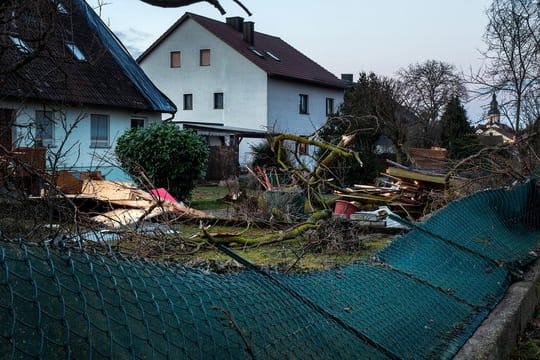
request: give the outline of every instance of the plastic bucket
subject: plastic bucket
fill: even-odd
[[[334,211],[334,215],[338,215],[339,216],[343,215],[346,219],[349,219],[351,214],[359,210],[357,206],[352,203],[348,201],[342,200],[336,200],[335,205]]]

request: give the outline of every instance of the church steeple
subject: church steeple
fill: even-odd
[[[492,100],[490,104],[490,108],[487,115],[488,115],[488,124],[490,125],[499,124],[500,118],[500,112],[498,108],[498,104],[495,93],[493,93],[492,96]]]

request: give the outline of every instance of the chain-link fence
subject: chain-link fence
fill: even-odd
[[[264,272],[248,265],[245,271],[232,274],[216,274],[188,268],[161,265],[96,254],[0,241],[0,358],[112,358],[116,359],[193,358],[256,358],[340,359],[401,358],[411,359],[451,358],[503,296],[514,275],[537,255],[534,251],[540,241],[539,190],[533,181],[508,191],[502,189],[482,192],[451,204],[367,261],[332,270],[292,275]]]

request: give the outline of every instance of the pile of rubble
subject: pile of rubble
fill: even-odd
[[[57,188],[62,194],[75,202],[79,200],[87,202],[92,201],[98,203],[100,208],[107,209],[103,212],[91,217],[91,221],[103,226],[115,229],[160,217],[166,217],[170,219],[181,218],[205,218],[209,217],[206,213],[186,206],[178,201],[163,188],[154,189],[147,191],[142,190],[131,183],[105,180],[98,172],[83,172],[79,173],[63,171],[57,174],[55,182]]]
[[[430,149],[411,149],[410,153],[413,166],[409,167],[387,160],[389,166],[376,186],[368,185],[356,185],[344,192],[336,192],[342,201],[347,201],[358,209],[380,206],[386,207],[391,211],[410,220],[416,220],[430,212],[433,201],[444,197],[444,192],[449,188],[450,184],[460,180],[453,178],[448,178],[444,172],[447,163],[446,156],[446,149],[440,148],[432,148]],[[353,220],[358,218],[362,221],[366,220],[364,216],[352,215],[356,213],[351,210],[347,217]]]

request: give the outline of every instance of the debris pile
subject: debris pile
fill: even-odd
[[[179,202],[163,188],[153,189],[148,192],[140,189],[130,182],[124,182],[104,180],[99,172],[73,172],[63,171],[58,173],[55,179],[55,186],[64,194],[75,200],[80,199],[87,201],[94,201],[107,210],[91,218],[92,221],[109,228],[119,228],[144,221],[148,221],[158,217],[176,218],[180,217],[199,218],[205,218],[209,216],[204,212],[190,208]]]
[[[417,220],[431,210],[431,206],[434,200],[444,197],[444,191],[448,189],[450,182],[459,181],[455,179],[447,179],[446,175],[423,169],[407,167],[391,161],[387,161],[390,165],[382,175],[382,178],[379,186],[366,185],[354,185],[353,189],[348,188],[346,192],[336,192],[342,200],[350,201],[360,208],[372,208],[375,206],[386,206],[392,211],[411,220]],[[355,215],[350,217],[352,220],[356,219]]]
[[[93,217],[92,220],[103,225],[115,228],[142,221],[169,215],[176,216],[187,216],[193,218],[206,218],[207,216],[204,212],[190,208],[178,202],[164,189],[157,189],[147,192],[135,187],[131,183],[119,182],[115,182],[104,180],[86,180],[83,184],[81,194],[93,197],[98,201],[107,203],[115,209]]]

